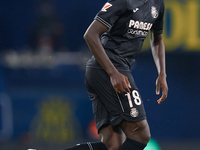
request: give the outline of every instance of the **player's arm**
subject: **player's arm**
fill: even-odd
[[[130,92],[129,88],[131,88],[128,80],[127,77],[120,73],[118,71],[112,63],[108,57],[101,43],[100,38],[101,35],[109,29],[97,20],[94,20],[88,28],[85,34],[84,33],[84,38],[90,50],[95,57],[96,59],[103,68],[108,74],[110,77],[111,82],[116,92],[127,92],[131,93]]]
[[[151,32],[151,41],[150,39],[152,53],[156,67],[157,67],[158,75],[158,77],[156,81],[156,94],[159,95],[160,93],[160,87],[162,90],[162,95],[160,99],[156,101],[159,103],[157,104],[159,104],[164,101],[167,97],[168,92],[168,88],[166,80],[166,76],[165,59],[165,47],[162,38],[162,34],[157,34],[153,32]]]

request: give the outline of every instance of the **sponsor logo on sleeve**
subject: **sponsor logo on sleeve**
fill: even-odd
[[[107,2],[103,7],[101,11],[106,12],[107,12],[107,9],[113,6],[111,5],[113,4],[111,4]]]

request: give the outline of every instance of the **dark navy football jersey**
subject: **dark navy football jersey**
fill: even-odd
[[[108,56],[117,69],[123,71],[129,71],[136,58],[142,47],[145,38],[150,30],[158,34],[161,34],[163,30],[164,3],[164,0],[109,0],[103,7],[101,11],[96,15],[95,20],[99,21],[108,28],[108,31],[101,36],[101,41],[104,48]],[[89,61],[86,66],[96,68],[102,68],[101,67],[96,60],[93,55]]]

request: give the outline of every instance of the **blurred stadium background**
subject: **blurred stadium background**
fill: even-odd
[[[20,0],[1,0],[0,3],[0,116],[0,150],[25,150],[29,148],[35,148],[39,150],[56,150],[61,149],[79,142],[92,141],[99,140],[96,132],[92,114],[91,104],[84,83],[84,71],[85,64],[91,55],[82,37],[84,33],[96,14],[106,1],[88,0]],[[200,0],[166,0],[165,29],[163,38],[166,46],[167,75],[169,90],[169,95],[167,100],[163,104],[159,105],[155,101],[160,97],[155,95],[155,81],[157,76],[156,69],[151,54],[149,43],[149,39],[147,39],[144,45],[143,50],[133,68],[132,72],[143,99],[154,142],[156,141],[161,150],[200,150],[200,99],[199,101],[200,91]],[[157,150],[149,147],[147,150]]]

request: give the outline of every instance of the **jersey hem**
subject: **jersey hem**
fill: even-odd
[[[163,34],[163,30],[158,31],[154,30],[152,30],[153,33],[158,34]]]

